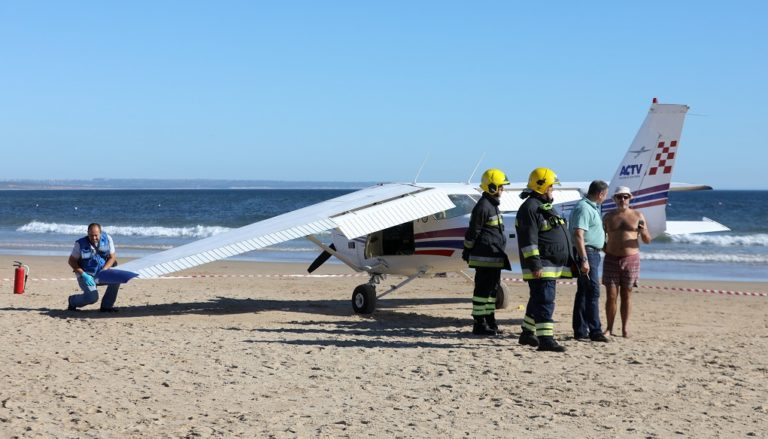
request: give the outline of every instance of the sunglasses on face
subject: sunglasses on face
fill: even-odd
[[[630,199],[630,196],[628,195],[616,195],[615,198],[620,199]]]

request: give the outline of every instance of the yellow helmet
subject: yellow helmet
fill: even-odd
[[[546,193],[547,189],[551,186],[555,184],[559,185],[560,183],[554,171],[548,168],[539,167],[533,170],[529,177],[527,188],[537,193],[542,194]]]
[[[505,185],[509,183],[503,171],[495,168],[492,168],[485,171],[482,176],[481,181],[480,187],[482,190],[491,194],[495,194],[500,186]]]

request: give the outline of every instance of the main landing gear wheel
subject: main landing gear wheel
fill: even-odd
[[[376,303],[376,293],[375,286],[370,284],[361,284],[355,288],[352,297],[352,305],[355,312],[361,314],[370,314],[374,311]]]
[[[496,289],[496,298],[495,309],[504,309],[508,308],[510,301],[510,296],[508,288],[506,285],[500,283]]]

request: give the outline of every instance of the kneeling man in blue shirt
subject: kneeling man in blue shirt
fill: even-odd
[[[75,311],[80,307],[98,302],[98,293],[96,279],[98,273],[116,265],[116,253],[114,244],[112,239],[107,233],[102,231],[100,224],[94,222],[88,226],[88,235],[77,240],[67,262],[77,276],[77,280],[83,294],[76,294],[69,297],[68,310]],[[107,288],[101,303],[100,312],[118,312],[114,306],[120,284],[110,284]]]

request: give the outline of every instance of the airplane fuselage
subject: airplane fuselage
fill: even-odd
[[[332,232],[332,240],[337,252],[347,259],[347,263],[354,268],[371,273],[405,275],[412,275],[416,270],[429,274],[467,270],[467,263],[461,259],[465,234],[468,227],[472,210],[483,193],[474,185],[458,183],[436,183],[428,185],[446,193],[456,207],[350,240],[337,229]],[[518,261],[518,248],[515,227],[516,212],[523,201],[519,196],[521,189],[503,191],[500,206],[507,240],[505,251],[511,263]],[[581,196],[581,188],[556,188],[553,202],[565,217]]]
[[[371,273],[385,274],[412,275],[415,268],[426,273],[454,272],[466,269],[468,265],[461,258],[465,233],[468,226],[472,209],[482,194],[471,185],[447,185],[443,188],[456,206],[452,209],[427,216],[361,237],[349,240],[337,229],[332,232],[332,241],[337,251],[355,266]],[[507,238],[506,252],[511,262],[517,260],[518,254],[514,224],[515,212],[501,212]]]

